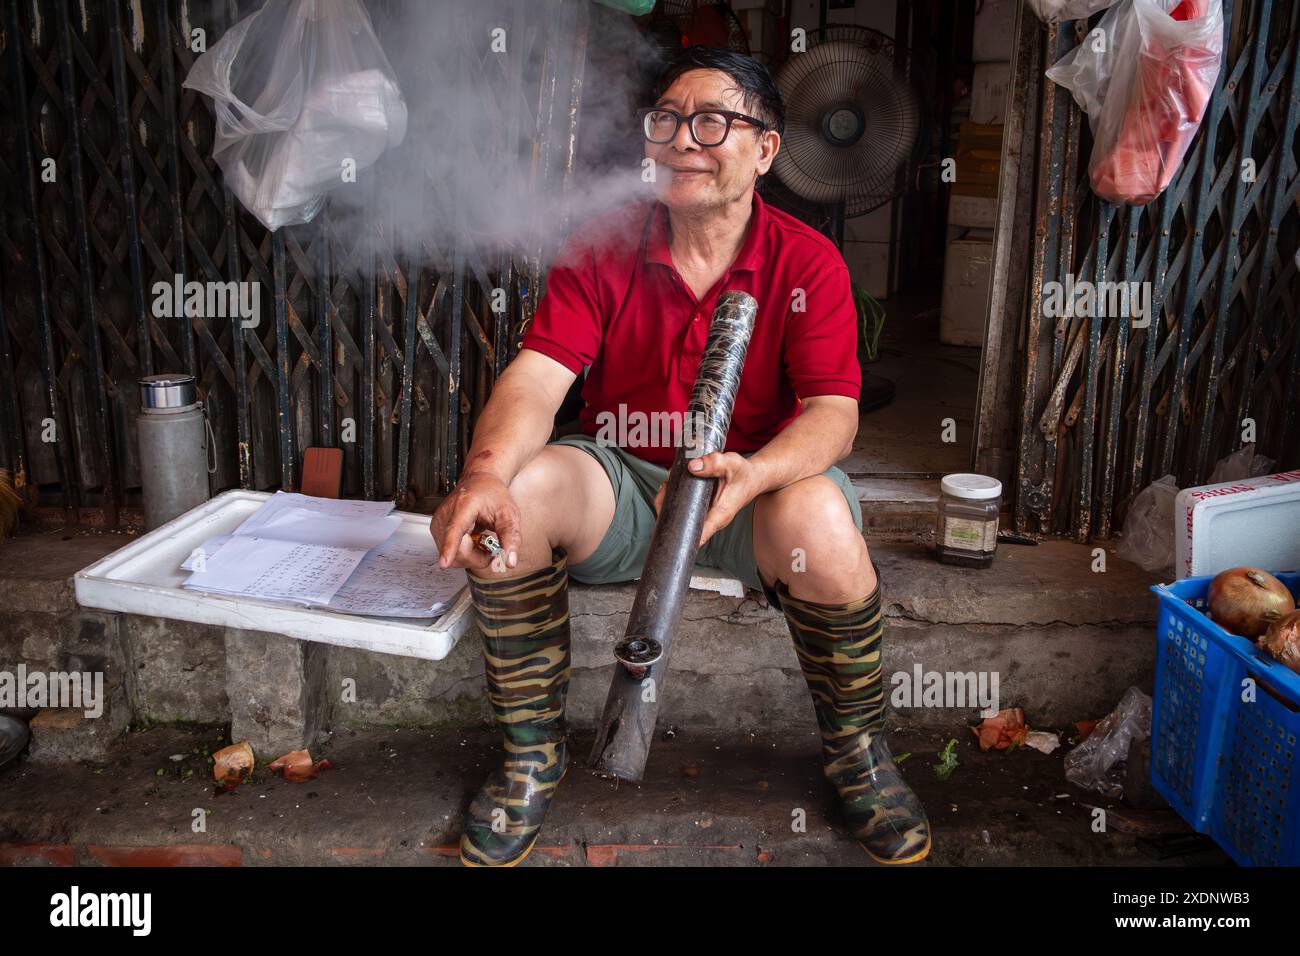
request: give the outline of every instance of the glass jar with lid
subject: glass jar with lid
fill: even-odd
[[[991,566],[996,549],[1002,487],[1000,480],[982,475],[963,473],[950,475],[942,478],[936,525],[936,549],[939,560],[943,563],[974,568],[983,568]]]

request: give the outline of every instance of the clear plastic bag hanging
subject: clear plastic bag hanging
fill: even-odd
[[[1215,86],[1222,60],[1224,28],[1221,0],[1119,0],[1082,42],[1047,71],[1048,78],[1070,90],[1078,105],[1088,114],[1094,139],[1089,167],[1092,190],[1105,200],[1143,205],[1162,193],[1172,180],[1198,130]]]
[[[270,0],[259,10],[237,23],[194,63],[183,85],[211,96],[217,124],[213,155],[234,195],[269,229],[308,222],[321,210],[328,191],[375,162],[386,149],[398,145],[406,134],[407,110],[393,73],[361,0]]]

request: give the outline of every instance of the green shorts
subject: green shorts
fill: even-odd
[[[595,551],[581,563],[569,565],[569,574],[579,582],[595,584],[631,581],[640,577],[657,517],[653,502],[659,485],[667,479],[668,469],[646,461],[618,447],[599,443],[591,436],[576,434],[562,437],[551,443],[578,447],[602,464],[614,491],[616,507],[611,525]],[[697,565],[720,570],[740,580],[746,587],[766,592],[771,601],[774,596],[761,582],[753,546],[753,502],[751,502],[707,542],[697,555]],[[862,518],[857,496],[847,476],[833,465],[823,473],[841,488],[859,532],[862,527]]]

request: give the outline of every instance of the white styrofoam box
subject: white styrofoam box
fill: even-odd
[[[948,225],[988,229],[994,229],[998,202],[997,197],[987,197],[965,196],[950,192],[948,215]]]
[[[1002,61],[976,63],[974,66],[971,95],[970,122],[994,125],[1004,124],[1010,81],[1010,63]]]
[[[272,495],[238,490],[223,493],[152,531],[75,574],[74,583],[77,602],[86,607],[242,629],[276,633],[295,638],[427,660],[442,660],[471,625],[469,589],[462,590],[450,609],[434,622],[358,616],[255,599],[185,590],[181,585],[189,576],[179,565],[212,536],[231,533]],[[394,511],[403,521],[393,535],[431,544],[428,515]]]
[[[1020,0],[983,0],[977,11],[974,21],[972,52],[972,62],[1010,61],[1015,40],[1016,13]]]
[[[949,241],[946,253],[940,323],[940,342],[947,345],[982,346],[988,309],[993,246],[991,242],[973,239]]]
[[[1217,574],[1221,571],[1238,566],[1255,566],[1271,572],[1300,570],[1300,470],[1185,489],[1176,496],[1174,510],[1177,578]]]

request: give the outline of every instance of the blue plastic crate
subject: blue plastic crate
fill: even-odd
[[[1300,865],[1300,764],[1297,742],[1300,737],[1300,675],[1272,659],[1249,640],[1227,633],[1204,614],[1211,575],[1153,587],[1160,603],[1150,771],[1154,787],[1196,831],[1209,834],[1239,865]],[[1296,596],[1300,596],[1300,572],[1276,575]],[[1254,701],[1242,701],[1247,678],[1254,680]]]

